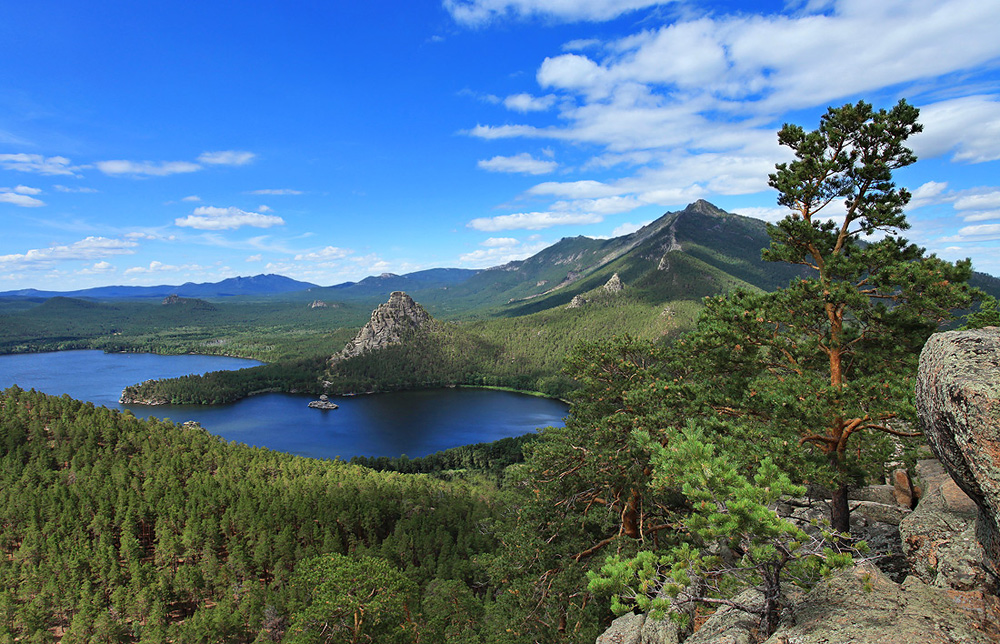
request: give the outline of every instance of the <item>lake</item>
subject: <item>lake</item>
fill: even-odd
[[[71,397],[116,409],[128,409],[140,417],[168,418],[176,422],[195,420],[210,432],[228,440],[314,458],[365,456],[422,456],[451,447],[521,435],[546,426],[562,426],[569,407],[560,401],[510,392],[467,388],[441,389],[331,398],[341,408],[324,412],[306,407],[315,396],[280,394],[263,394],[225,405],[122,405],[117,402],[124,386],[147,380],[255,366],[262,363],[236,358],[193,355],[169,356],[135,353],[109,353],[87,350],[30,354],[0,355],[0,390],[16,384],[22,388]]]

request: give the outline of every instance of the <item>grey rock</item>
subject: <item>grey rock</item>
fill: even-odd
[[[915,510],[900,523],[900,534],[905,555],[913,576],[928,584],[965,590],[980,587],[987,582],[987,574],[982,566],[983,553],[977,541],[970,538],[975,532],[977,508],[964,494],[936,461],[920,461],[916,469],[927,489]]]
[[[567,306],[567,308],[579,308],[585,305],[587,301],[582,295],[577,295],[572,298],[571,302]]]
[[[995,577],[1000,577],[1000,327],[987,327],[982,329],[935,334],[927,342],[920,356],[916,389],[916,402],[920,426],[934,452],[956,483],[975,503],[978,509],[977,537],[984,550],[985,563]]]
[[[617,272],[612,275],[612,276],[603,286],[604,291],[611,293],[619,293],[624,290],[624,286]]]
[[[1000,635],[1000,615],[996,598],[977,592],[962,592],[932,587],[915,578],[908,578],[902,585],[894,583],[873,566],[864,564],[833,576],[817,585],[793,610],[794,618],[783,621],[776,632],[766,640],[766,644],[978,644],[995,643]],[[705,640],[702,644],[727,641],[723,640]]]
[[[891,525],[898,526],[903,519],[913,512],[909,508],[901,507],[895,504],[889,504],[866,501],[857,501],[849,503],[853,515],[859,515],[871,522],[877,522]]]
[[[641,640],[642,628],[646,620],[645,615],[632,613],[628,613],[614,620],[608,630],[597,638],[596,644],[641,644]]]

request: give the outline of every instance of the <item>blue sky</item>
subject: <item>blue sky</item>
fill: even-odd
[[[565,236],[617,236],[702,197],[729,211],[775,220],[782,215],[766,180],[775,163],[789,158],[774,135],[784,121],[813,129],[827,107],[862,99],[884,108],[903,98],[920,107],[925,131],[910,141],[921,161],[896,175],[913,193],[908,237],[948,260],[972,257],[975,268],[1000,276],[1000,3],[980,0],[793,0],[789,3],[682,0],[436,0],[341,2],[63,2],[6,3],[0,32],[0,290],[27,288],[66,290],[106,284],[169,284],[274,272],[326,286],[384,272],[402,273],[433,267],[488,267],[530,255]]]

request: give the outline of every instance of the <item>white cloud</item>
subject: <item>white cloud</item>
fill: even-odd
[[[204,152],[198,157],[198,161],[204,164],[213,165],[244,165],[250,163],[256,156],[254,153],[246,151],[227,150],[227,151]]]
[[[549,133],[530,126],[520,125],[508,125],[500,126],[478,125],[468,132],[470,135],[488,140],[519,137],[536,138],[547,136],[557,137],[556,133]]]
[[[188,195],[190,196],[183,197],[180,201],[187,202],[200,202],[201,200],[200,196],[194,195]]]
[[[71,166],[68,158],[60,156],[46,157],[42,155],[21,153],[17,154],[0,154],[0,167],[11,170],[36,173],[46,175],[63,175],[76,176],[78,167]]]
[[[530,212],[505,215],[487,218],[477,218],[470,221],[467,226],[480,231],[491,232],[506,230],[522,229],[537,230],[560,225],[600,223],[603,219],[602,215],[591,213],[561,212]]]
[[[536,81],[560,112],[555,125],[538,126],[530,123],[480,124],[465,133],[483,139],[549,139],[597,150],[592,158],[577,165],[585,172],[622,168],[622,177],[545,183],[527,190],[527,195],[573,200],[619,197],[640,203],[673,206],[704,197],[758,193],[767,189],[766,179],[776,163],[790,158],[788,150],[777,145],[775,130],[791,110],[820,108],[874,92],[901,94],[926,92],[933,82],[947,90],[920,103],[925,131],[911,141],[919,157],[951,154],[954,160],[975,163],[1000,159],[1000,94],[954,97],[967,86],[938,82],[943,75],[959,75],[1000,59],[1000,41],[992,32],[1000,20],[1000,4],[968,0],[884,0],[875,4],[854,0],[800,3],[796,13],[761,15],[746,12],[681,20],[614,40],[569,43],[564,54],[547,57],[537,68]],[[929,182],[916,191],[910,208],[951,200],[944,185]],[[498,16],[505,11],[527,15],[529,9],[499,1],[465,4],[468,11],[477,6],[481,18],[490,6]],[[554,204],[537,210],[559,210]]]
[[[1000,208],[1000,190],[993,190],[989,192],[969,195],[958,198],[954,204],[954,208],[958,210],[973,210],[996,209]]]
[[[530,94],[524,93],[509,96],[503,101],[505,108],[522,113],[533,112],[547,111],[555,104],[556,96],[551,94],[540,97],[536,97]]]
[[[547,247],[551,242],[541,240],[538,236],[533,236],[524,242],[511,238],[490,238],[480,243],[483,248],[460,255],[459,260],[460,264],[476,268],[483,268],[507,263],[516,260],[524,259],[533,255]]]
[[[558,168],[558,163],[554,161],[547,161],[535,159],[529,153],[523,153],[513,156],[496,156],[487,160],[480,160],[477,164],[479,168],[493,172],[516,173],[537,175],[550,173]]]
[[[46,267],[57,261],[67,261],[74,260],[91,261],[114,255],[133,254],[138,243],[131,241],[90,236],[82,240],[66,245],[58,245],[40,249],[31,249],[22,254],[12,254],[0,256],[0,265],[7,270]]]
[[[255,254],[257,255],[252,255],[247,257],[245,261],[248,262],[257,262],[262,261],[262,254]]]
[[[963,221],[968,222],[979,221],[983,221],[995,219],[1000,219],[1000,210],[994,210],[992,211],[982,211],[970,214],[963,217]]]
[[[95,164],[98,169],[105,174],[112,176],[128,175],[141,176],[166,176],[170,175],[195,172],[203,168],[199,164],[183,161],[159,162],[143,161],[139,162],[126,160],[109,160],[100,161]]]
[[[22,207],[40,207],[45,205],[44,202],[31,196],[5,188],[0,188],[0,203],[6,203]]]
[[[26,186],[22,185],[17,185],[12,191],[20,194],[31,195],[37,195],[42,193],[41,189]]]
[[[270,212],[273,210],[273,209],[266,205],[261,205],[257,208],[257,212],[263,213]]]
[[[293,258],[298,261],[321,262],[329,262],[343,259],[352,254],[353,250],[328,246],[320,250],[307,253],[298,254]]]
[[[481,245],[490,248],[508,248],[516,245],[520,242],[514,238],[497,238],[491,237],[482,242]]]
[[[979,238],[1000,239],[1000,224],[980,224],[961,228],[958,232],[959,237],[964,239],[973,238]]]
[[[202,230],[231,230],[246,226],[261,228],[267,228],[278,225],[284,225],[284,220],[278,216],[249,212],[233,207],[224,208],[208,206],[203,206],[195,209],[192,215],[182,218],[175,219],[174,225]]]
[[[100,261],[89,267],[84,268],[78,271],[79,274],[88,275],[102,274],[111,273],[116,271],[116,267],[107,261]]]
[[[300,195],[304,193],[300,190],[290,189],[261,189],[248,192],[247,194],[260,195]]]
[[[924,125],[924,132],[913,137],[912,146],[918,156],[931,157],[952,153],[953,160],[963,162],[978,163],[1000,159],[1000,97],[993,95],[978,95],[959,98],[926,105],[921,108],[920,120]]]
[[[675,0],[444,0],[443,5],[456,21],[467,26],[475,27],[484,25],[494,20],[508,18],[523,19],[538,17],[566,22],[606,21],[636,10],[667,4]]]
[[[151,273],[162,272],[171,272],[180,270],[180,267],[172,265],[165,264],[159,261],[154,260],[146,267],[137,266],[126,269],[125,274],[127,275]]]
[[[944,193],[947,188],[947,182],[928,181],[912,191],[912,196],[907,208],[911,210],[917,209],[928,205],[932,205],[942,201]]]
[[[98,193],[99,191],[93,188],[85,187],[70,187],[63,185],[57,185],[59,184],[53,186],[57,191],[67,193]]]

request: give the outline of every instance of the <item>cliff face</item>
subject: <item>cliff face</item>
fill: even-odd
[[[374,310],[369,321],[338,355],[333,356],[332,361],[338,361],[359,355],[363,353],[401,342],[406,335],[426,326],[433,322],[433,318],[407,294],[401,291],[396,291],[390,294],[389,300]]]

